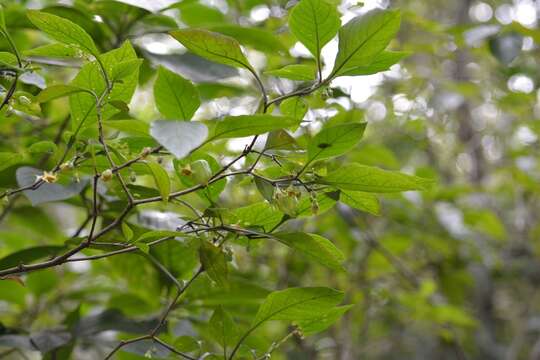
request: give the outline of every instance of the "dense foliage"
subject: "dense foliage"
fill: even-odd
[[[539,31],[534,20],[520,13],[531,1],[517,1],[513,4],[405,0],[391,4],[348,4],[328,0],[272,1],[77,0],[69,2],[3,1],[0,22],[0,83],[3,88],[0,122],[0,358],[87,359],[183,358],[188,359],[361,359],[382,358],[515,359],[540,356],[535,285],[539,272],[538,245],[532,242],[540,228],[535,214],[538,190],[537,133],[540,128],[531,119],[540,117],[540,98],[536,94]]]

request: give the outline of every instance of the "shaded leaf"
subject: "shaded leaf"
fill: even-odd
[[[218,25],[210,26],[209,30],[217,32],[234,38],[243,45],[254,48],[254,49],[272,54],[282,51],[286,51],[286,47],[280,41],[277,36],[261,28],[239,26],[232,24],[220,24]]]
[[[300,122],[304,117],[308,110],[307,102],[301,97],[292,97],[281,102],[280,107],[281,112],[284,116],[288,116],[298,120]]]
[[[207,241],[202,241],[201,245],[199,249],[199,255],[202,266],[210,278],[215,281],[217,285],[224,288],[228,288],[228,273],[226,256],[220,248],[215,246]]]
[[[345,313],[351,309],[355,305],[347,305],[336,307],[322,314],[318,317],[311,319],[299,321],[298,320],[297,325],[301,330],[303,336],[309,336],[321,332],[325,330],[332,325],[342,317]]]
[[[19,163],[23,161],[24,158],[22,154],[18,153],[2,152],[0,152],[0,171],[1,171]]]
[[[277,233],[272,235],[272,237],[284,244],[300,252],[309,258],[318,262],[323,265],[336,270],[343,269],[342,263],[345,259],[343,253],[331,242],[327,239],[318,235],[298,232],[296,233]]]
[[[340,201],[349,206],[358,210],[364,211],[370,213],[374,215],[380,215],[380,204],[378,198],[374,194],[357,191],[352,191],[344,190],[340,192]]]
[[[253,321],[254,326],[258,326],[266,321],[273,320],[283,320],[296,321],[317,318],[321,314],[327,312],[340,303],[343,299],[343,293],[334,289],[322,287],[306,287],[302,288],[291,288],[273,292],[268,296],[260,307]]]
[[[209,322],[209,327],[210,333],[214,340],[218,342],[224,350],[226,352],[227,347],[234,344],[238,334],[238,330],[234,321],[230,315],[224,311],[223,307],[219,306],[214,312]]]
[[[362,137],[367,123],[353,123],[324,128],[308,143],[308,162],[326,159],[342,155],[350,150],[359,142]]]
[[[59,254],[64,248],[63,246],[49,245],[42,246],[37,246],[20,250],[12,253],[0,259],[0,269],[5,269],[17,266],[20,264],[27,264],[37,260],[53,256]]]
[[[164,203],[167,203],[171,188],[170,180],[167,171],[159,164],[155,162],[147,162],[147,166],[148,166],[152,174],[161,196]]]

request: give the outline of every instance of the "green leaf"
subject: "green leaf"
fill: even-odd
[[[348,70],[340,74],[340,76],[348,76],[369,75],[384,71],[389,70],[391,66],[397,63],[411,54],[407,52],[403,52],[381,51],[369,65],[363,66],[359,66]]]
[[[315,79],[316,73],[316,69],[313,65],[295,64],[291,64],[278,69],[270,70],[265,72],[265,74],[270,75],[277,77],[285,78],[298,81],[310,81]]]
[[[154,96],[157,108],[163,116],[170,119],[185,120],[190,120],[200,105],[200,100],[198,91],[192,83],[179,75],[161,66],[158,69],[158,76],[154,86]]]
[[[266,30],[259,28],[251,27],[247,27],[231,24],[221,24],[217,25],[209,26],[209,30],[223,34],[234,38],[243,45],[253,48],[260,51],[272,54],[279,52],[286,51],[287,49],[279,39],[277,36]]]
[[[227,347],[235,343],[238,336],[238,330],[234,321],[230,315],[224,311],[224,310],[220,305],[214,312],[209,322],[209,326],[210,334],[215,341],[219,343],[224,350],[225,354],[227,351]]]
[[[375,215],[380,215],[380,204],[378,199],[375,194],[356,191],[345,191],[340,191],[340,201],[349,206],[355,209],[363,211]]]
[[[179,237],[188,236],[184,233],[175,231],[163,230],[153,230],[144,233],[141,235],[135,240],[133,241],[140,242],[147,242],[161,238],[171,237],[176,238],[174,237]]]
[[[36,100],[40,103],[48,102],[49,101],[76,93],[81,92],[86,92],[92,94],[90,90],[77,86],[69,85],[52,85],[43,90],[37,95]]]
[[[2,152],[0,152],[0,171],[2,171],[6,169],[23,161],[24,158],[22,154],[18,153]]]
[[[124,237],[128,242],[133,239],[134,233],[133,231],[126,222],[122,222],[121,227]]]
[[[41,46],[23,51],[24,56],[48,57],[59,58],[72,58],[77,56],[77,50],[74,46],[69,46],[59,43],[54,43]]]
[[[280,110],[283,115],[296,119],[300,122],[304,117],[308,110],[308,106],[305,100],[301,97],[291,97],[281,102],[280,106]]]
[[[157,187],[164,202],[167,203],[171,188],[170,180],[167,172],[160,164],[153,162],[147,162],[147,166],[148,166],[152,174]]]
[[[290,135],[287,131],[280,129],[279,130],[273,131],[268,134],[267,139],[265,145],[265,150],[295,150],[299,148],[295,138]]]
[[[151,124],[150,131],[151,136],[173,154],[176,158],[181,159],[188,155],[192,151],[204,143],[208,135],[208,128],[203,124],[199,122],[171,121],[156,121]]]
[[[339,16],[335,6],[323,0],[302,0],[292,9],[289,20],[289,27],[294,36],[319,60],[322,47],[326,44],[337,34],[341,24]]]
[[[342,263],[345,259],[343,253],[331,242],[327,239],[318,235],[298,232],[296,233],[277,233],[272,235],[272,237],[284,244],[300,252],[309,258],[318,262],[323,265],[336,270],[343,269]]]
[[[4,51],[0,52],[0,64],[4,67],[6,67],[16,71],[19,71],[17,58],[14,54],[7,52],[2,52]]]
[[[215,246],[207,241],[202,241],[201,246],[199,249],[199,255],[201,264],[208,275],[217,285],[224,288],[228,288],[228,272],[226,256],[220,248]]]
[[[392,171],[384,170],[377,167],[373,167],[357,164],[349,164],[343,166],[326,176],[321,178],[319,182],[325,184],[344,190],[350,190],[381,193],[387,193],[417,190],[427,190],[434,181],[427,179]]]
[[[95,96],[85,93],[75,93],[70,96],[70,105],[73,129],[77,129],[83,123],[87,126],[94,125],[97,121],[97,116],[95,107],[96,101]],[[102,108],[102,116],[105,121],[119,112],[119,109],[112,105],[111,102],[118,101],[129,103],[138,83],[139,73],[137,68],[133,73],[122,79],[122,82],[114,82],[112,90],[106,100],[108,100]],[[83,65],[76,77],[72,80],[71,85],[85,88],[90,90],[99,96],[105,91],[106,85],[99,64],[95,61]],[[111,74],[114,66],[125,61],[137,59],[137,55],[130,43],[126,40],[121,47],[108,52],[100,56],[100,58],[107,72]]]
[[[342,317],[345,313],[351,309],[354,305],[349,305],[341,306],[333,308],[329,311],[322,314],[318,317],[311,319],[298,321],[297,325],[301,330],[303,336],[309,336],[314,334],[319,333],[325,330],[332,325]]]
[[[46,246],[37,246],[20,250],[12,253],[0,259],[0,270],[1,270],[17,266],[20,264],[27,264],[33,261],[48,257],[54,256],[60,253],[64,248],[63,246],[58,246],[48,245]]]
[[[28,152],[34,154],[40,154],[47,153],[51,154],[55,152],[57,148],[57,146],[54,142],[45,140],[44,141],[40,141],[32,144],[28,149]]]
[[[321,192],[317,193],[316,201],[318,205],[318,210],[315,214],[313,210],[313,205],[310,197],[306,196],[302,197],[299,202],[297,206],[297,217],[304,217],[316,215],[321,214],[333,208],[337,201],[338,196],[339,196],[337,191],[330,192]]]
[[[338,52],[334,66],[330,77],[336,77],[348,73],[356,68],[370,65],[379,53],[384,50],[400,28],[400,13],[396,10],[373,10],[363,15],[355,18],[341,28],[339,32],[339,41]]]
[[[150,246],[148,244],[139,242],[134,243],[134,244],[138,249],[147,254],[151,253],[150,252]]]
[[[254,177],[254,182],[259,192],[266,200],[270,202],[273,200],[273,196],[275,188],[271,183],[258,177]]]
[[[235,67],[241,67],[254,71],[243,53],[237,40],[231,37],[210,31],[199,29],[182,29],[170,32],[171,35],[189,50],[202,57],[214,62]]]
[[[254,319],[252,328],[271,320],[281,320],[296,321],[307,320],[319,317],[323,313],[328,312],[343,300],[343,293],[334,289],[321,287],[306,287],[302,288],[291,288],[273,292],[268,296],[260,307]]]
[[[297,125],[299,121],[293,118],[289,117],[276,116],[264,114],[259,114],[256,115],[229,116],[220,121],[208,122],[208,124],[215,124],[214,130],[209,140],[243,137],[262,134],[267,132]]]
[[[268,203],[263,201],[233,210],[232,213],[233,221],[243,227],[247,227],[257,229],[261,229],[264,231],[269,231],[283,219],[283,214]]]
[[[362,137],[367,123],[353,123],[351,124],[347,124],[324,128],[308,143],[308,162],[326,159],[342,155],[355,147]]]
[[[111,74],[111,81],[117,81],[128,77],[134,73],[136,73],[143,62],[143,59],[128,59],[130,60],[123,61],[116,64],[112,67]]]
[[[194,27],[212,24],[221,23],[225,21],[225,16],[221,11],[214,7],[206,6],[198,2],[183,1],[172,6],[179,9],[180,9],[180,17],[183,23],[190,27]]]
[[[4,11],[2,6],[0,6],[0,30],[3,30],[1,31],[5,32],[7,31],[7,27],[6,27]]]
[[[139,135],[148,136],[150,127],[148,123],[138,120],[129,119],[131,120],[112,120],[105,122],[104,127],[109,128],[121,131],[125,133]]]
[[[99,56],[99,52],[92,38],[83,28],[69,20],[63,18],[52,14],[33,10],[27,11],[27,16],[34,25],[54,39],[65,44],[77,46],[82,50],[94,56]]]
[[[186,335],[182,335],[175,339],[173,344],[176,349],[185,353],[193,352],[199,350],[200,350],[200,345],[199,343],[194,337]]]

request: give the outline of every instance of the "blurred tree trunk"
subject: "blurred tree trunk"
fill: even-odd
[[[494,306],[493,302],[494,296],[494,288],[490,270],[482,263],[471,264],[471,273],[475,282],[474,301],[476,314],[480,322],[476,338],[477,347],[479,350],[478,359],[501,359],[503,353],[498,345],[496,340]],[[458,122],[458,138],[463,145],[471,160],[471,167],[469,177],[471,184],[480,187],[486,175],[485,160],[481,140],[481,134],[475,131],[472,122],[471,103],[465,98],[456,111],[456,118]],[[468,52],[463,46],[456,51],[456,63],[454,77],[455,82],[468,82],[472,80],[467,71],[467,67],[470,57]],[[469,10],[473,0],[462,0],[457,10],[456,25],[464,25],[469,23]]]

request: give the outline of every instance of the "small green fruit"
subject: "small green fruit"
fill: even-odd
[[[209,164],[206,160],[196,160],[190,164],[192,174],[191,175],[196,182],[200,184],[207,184],[208,180],[212,177],[212,171]]]

